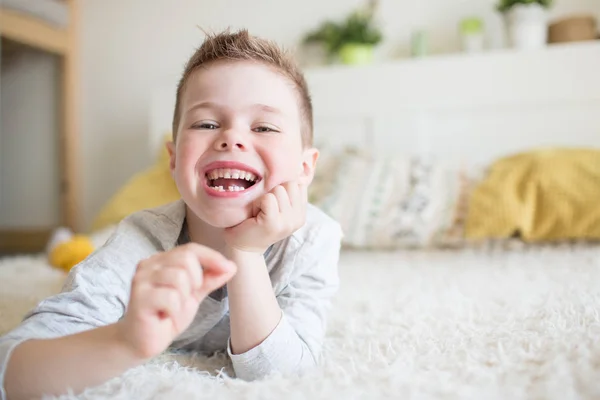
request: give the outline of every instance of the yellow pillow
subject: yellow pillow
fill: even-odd
[[[169,158],[167,150],[163,149],[155,165],[131,178],[109,201],[102,209],[95,219],[92,225],[92,230],[96,231],[117,223],[130,214],[143,209],[156,207],[179,199],[180,195],[170,172],[169,165]],[[165,140],[170,140],[170,135],[165,138]]]
[[[530,242],[575,239],[600,240],[600,150],[588,149],[551,149],[527,152],[500,159],[492,165],[488,175],[475,189],[470,200],[465,232],[467,239],[507,238],[517,233],[524,240]]]

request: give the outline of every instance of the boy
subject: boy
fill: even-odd
[[[318,152],[312,146],[312,107],[305,81],[293,63],[272,43],[251,37],[244,31],[209,36],[188,62],[178,87],[173,123],[173,142],[168,144],[172,174],[182,197],[181,201],[132,214],[122,222],[105,245],[72,270],[62,293],[41,302],[18,327],[0,339],[0,378],[2,399],[18,399],[65,393],[68,389],[78,392],[116,376],[171,347],[208,354],[226,350],[238,377],[247,380],[259,379],[272,372],[297,373],[317,363],[325,335],[326,315],[338,286],[337,266],[341,236],[339,225],[307,202],[307,187],[313,178]]]

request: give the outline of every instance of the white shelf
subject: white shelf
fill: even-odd
[[[448,63],[462,63],[466,65],[470,63],[492,63],[498,60],[504,60],[508,59],[525,61],[532,58],[547,57],[551,57],[576,56],[600,52],[600,40],[557,44],[550,44],[544,48],[535,50],[497,49],[470,54],[464,53],[455,53],[435,54],[423,57],[393,59],[366,65],[354,65],[334,64],[308,67],[304,69],[305,74],[310,75],[328,74],[351,70],[365,70],[383,68],[409,68],[417,66],[421,67],[433,65],[437,65],[442,66]]]
[[[353,110],[363,110],[367,114],[378,112],[392,113],[404,109],[436,109],[501,107],[543,103],[548,104],[587,100],[600,100],[600,41],[560,45],[553,45],[543,49],[532,51],[503,50],[473,55],[462,54],[433,56],[419,59],[399,60],[363,66],[332,65],[327,67],[307,69],[305,74],[315,102],[315,108],[318,114],[344,114],[351,102]],[[384,103],[371,101],[377,96],[394,100]],[[340,93],[344,94],[345,102],[340,102]]]

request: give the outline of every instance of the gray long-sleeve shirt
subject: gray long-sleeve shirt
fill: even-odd
[[[229,345],[230,328],[227,295],[224,288],[214,292],[201,303],[194,321],[172,344],[171,348],[195,351],[205,355],[226,350],[231,360],[237,377],[246,380],[260,378],[272,372],[295,373],[318,362],[325,334],[327,314],[339,284],[337,267],[342,234],[339,224],[315,207],[309,204],[305,225],[288,238],[271,246],[265,256],[274,292],[282,311],[282,317],[277,327],[261,344],[242,354],[232,354]],[[128,304],[131,281],[138,262],[158,252],[169,250],[180,243],[185,226],[185,206],[182,200],[153,209],[137,212],[123,220],[106,243],[71,271],[61,292],[42,301],[28,314],[20,325],[0,338],[0,399],[5,400],[4,377],[9,357],[16,346],[26,340],[59,337],[114,323],[124,315]]]

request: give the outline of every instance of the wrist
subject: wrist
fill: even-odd
[[[142,363],[153,356],[149,354],[142,354],[136,345],[136,343],[132,343],[127,334],[127,328],[125,325],[124,320],[119,320],[119,321],[101,328],[105,330],[106,338],[115,349],[119,350],[119,353],[123,355],[135,363]]]
[[[252,248],[244,249],[237,248],[235,247],[227,246],[224,251],[224,256],[230,260],[237,264],[242,263],[247,260],[253,260],[257,258],[263,258],[266,250],[258,249],[259,248],[253,249]]]
[[[264,253],[259,251],[251,251],[235,249],[229,249],[226,257],[234,263],[237,267],[237,274],[227,283],[229,288],[232,284],[236,285],[241,281],[248,282],[253,280],[260,275],[259,271],[263,271],[267,272],[266,261],[265,263]]]

